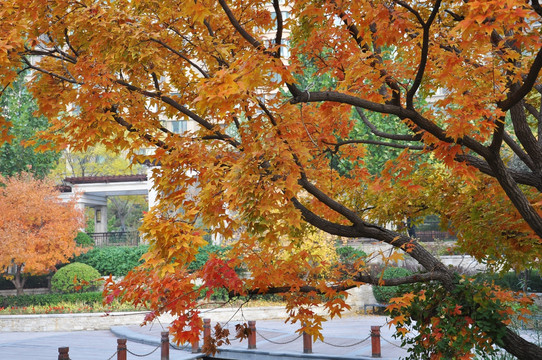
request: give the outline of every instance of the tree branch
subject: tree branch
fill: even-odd
[[[418,89],[421,84],[425,71],[429,49],[429,36],[430,28],[440,8],[441,0],[437,0],[429,17],[427,22],[423,23],[421,19],[423,28],[422,43],[421,55],[420,62],[416,76],[413,83],[411,87],[408,91],[406,97],[407,104],[407,108],[412,109],[413,107],[413,99]]]
[[[353,277],[353,281],[380,286],[395,286],[399,285],[440,280],[444,278],[443,274],[440,272],[429,272],[425,273],[415,274],[408,276],[399,278],[385,279],[368,275],[358,274]],[[265,289],[256,288],[254,289],[248,290],[246,295],[271,294],[291,293],[291,292],[323,294],[325,292],[314,286],[308,285],[293,289],[289,286],[272,287]],[[346,285],[342,284],[330,285],[329,288],[335,291],[344,291],[360,286],[357,284],[350,284]],[[242,294],[232,291],[228,293],[230,297],[240,296]]]
[[[283,22],[282,14],[279,2],[279,0],[273,0],[273,5],[275,12],[276,16],[276,20],[277,26],[275,36],[275,45],[279,46],[282,44]],[[275,58],[280,58],[280,47],[275,53]]]
[[[199,66],[184,55],[171,47],[169,45],[158,39],[152,38],[150,38],[150,40],[159,44],[173,53],[185,61],[193,67],[206,78],[210,78],[209,74]]]
[[[354,107],[363,122],[371,131],[376,136],[392,140],[407,141],[414,141],[418,142],[421,141],[421,136],[417,135],[408,135],[392,134],[383,132],[378,130],[375,125],[371,123],[365,115],[360,107]]]
[[[542,67],[542,49],[540,49],[537,54],[526,77],[525,78],[522,85],[518,89],[513,92],[509,93],[507,99],[499,102],[497,104],[501,110],[506,111],[510,109],[526,96],[533,87],[538,77],[538,75]]]
[[[21,59],[24,61],[28,68],[29,68],[48,75],[50,76],[66,82],[79,85],[83,85],[83,83],[67,78],[63,76],[44,69],[34,65],[32,65],[30,61],[23,55],[21,55]]]
[[[527,173],[508,169],[508,171],[514,180],[518,183],[536,188],[540,191],[542,191],[542,180],[533,173]],[[495,174],[487,162],[483,159],[481,159],[471,155],[456,155],[456,160],[461,162],[465,162],[481,171],[481,172],[494,178],[496,177]]]
[[[465,146],[484,157],[488,155],[488,149],[471,137],[465,136],[456,140],[446,135],[445,131],[434,123],[424,117],[416,111],[412,109],[406,109],[400,106],[389,104],[380,104],[350,95],[334,91],[322,91],[318,92],[300,92],[299,96],[294,96],[289,102],[293,104],[304,102],[304,103],[315,102],[335,102],[347,104],[380,113],[397,115],[402,119],[409,119],[414,123],[422,130],[427,131],[441,141],[448,143],[455,143]]]
[[[373,140],[353,139],[348,140],[343,140],[336,143],[323,142],[328,145],[335,146],[336,150],[340,147],[345,145],[352,144],[369,144],[383,146],[392,148],[403,149],[418,150],[423,150],[426,148],[423,146],[417,146],[405,144],[400,144]]]
[[[125,87],[131,91],[138,92],[145,96],[153,98],[158,99],[171,106],[198,123],[205,128],[214,132],[214,135],[230,144],[235,147],[239,147],[241,145],[238,141],[231,137],[218,131],[214,125],[182,105],[170,97],[168,96],[153,92],[147,91],[128,83],[123,80],[118,79],[114,82]]]
[[[530,156],[522,150],[522,149],[512,138],[507,132],[504,132],[503,137],[504,141],[521,160],[522,160],[533,172],[536,168]]]

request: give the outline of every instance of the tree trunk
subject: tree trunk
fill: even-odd
[[[27,279],[21,276],[22,265],[16,265],[16,271],[15,276],[13,280],[11,280],[15,287],[17,296],[22,295],[24,295],[24,285],[26,280]]]

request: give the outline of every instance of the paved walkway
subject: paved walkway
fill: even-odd
[[[224,347],[224,354],[228,354],[227,350],[243,354],[241,358],[246,359],[252,358],[255,353],[267,354],[273,358],[288,356],[296,358],[325,359],[354,359],[358,360],[371,358],[370,329],[371,325],[385,325],[381,328],[382,340],[382,359],[395,360],[407,354],[405,350],[398,347],[398,341],[392,337],[393,330],[386,325],[386,318],[378,316],[357,316],[325,322],[323,331],[325,343],[318,341],[313,344],[313,355],[304,356],[302,339],[295,333],[296,327],[281,320],[260,320],[256,321],[257,333],[257,350],[247,350],[247,342],[232,341],[232,345]],[[117,338],[128,338],[127,349],[135,354],[144,355],[156,349],[160,342],[160,332],[167,330],[167,325],[154,324],[143,327],[135,325],[115,327],[111,330],[60,332],[20,332],[0,333],[0,360],[27,360],[58,359],[58,347],[69,347],[70,360],[116,360]],[[201,355],[192,354],[188,348],[186,351],[170,349],[170,360],[187,360],[197,358]],[[128,359],[142,359],[155,360],[160,358],[160,348],[151,355],[142,358],[128,353]],[[228,325],[233,331],[235,323]]]
[[[370,327],[376,325],[381,326],[381,349],[382,359],[394,360],[407,356],[407,350],[400,348],[400,342],[392,337],[394,330],[386,324],[387,318],[382,316],[354,316],[341,319],[336,319],[325,322],[323,328],[324,342],[320,341],[313,343],[311,359],[317,359],[319,354],[330,359],[334,357],[345,359],[371,359],[372,352],[370,334]],[[257,320],[256,325],[256,350],[247,351],[248,341],[231,340],[231,345],[221,347],[221,349],[239,352],[252,353],[256,352],[275,353],[277,358],[281,354],[295,355],[295,357],[303,356],[303,339],[295,332],[298,326],[290,324],[285,324],[283,320]],[[160,340],[160,333],[167,330],[167,325],[154,324],[147,326],[135,326],[115,327],[111,330],[119,337],[126,338],[130,341],[139,341],[147,343],[158,344]],[[233,338],[236,322],[222,326],[228,327]],[[211,328],[215,327],[213,322]]]

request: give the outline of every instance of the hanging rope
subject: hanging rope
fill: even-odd
[[[144,357],[148,356],[152,354],[158,349],[162,346],[160,345],[155,348],[155,349],[150,352],[146,354],[138,354],[134,353],[131,351],[127,349],[127,352],[137,357]]]
[[[355,343],[347,345],[342,345],[334,344],[327,342],[323,340],[320,341],[324,343],[324,344],[329,345],[335,347],[350,347],[358,345],[366,341],[371,338],[371,334],[364,339]]]
[[[112,360],[113,358],[113,356],[114,358],[116,354],[117,356],[118,351],[115,352],[115,353],[110,356],[107,360]]]
[[[295,338],[291,340],[284,342],[277,342],[269,339],[264,336],[258,331],[256,331],[256,335],[257,334],[265,340],[271,343],[276,344],[282,345],[291,343],[298,339],[303,335],[301,334],[299,335]]]
[[[392,342],[381,336],[379,337],[387,343],[401,349],[405,349],[403,347],[396,344]]]
[[[184,345],[180,346],[170,343],[170,348],[177,350],[186,350],[190,348],[191,348],[191,344],[187,345]]]

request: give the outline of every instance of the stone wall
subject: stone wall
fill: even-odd
[[[49,293],[49,289],[47,288],[37,288],[33,289],[24,289],[24,294],[27,295],[44,294]],[[16,295],[16,290],[14,289],[12,290],[0,290],[0,296],[9,296]]]
[[[0,332],[24,332],[57,331],[100,330],[109,329],[113,326],[128,325],[136,325],[141,324],[144,320],[146,312],[119,312],[107,314],[101,313],[67,314],[13,315],[0,315]],[[202,318],[210,318],[213,322],[216,321],[224,322],[230,320],[235,321],[258,320],[279,319],[286,318],[287,314],[284,307],[249,308],[243,308],[233,307],[231,308],[225,308],[202,310]],[[159,318],[160,323],[169,323],[173,321],[173,317],[169,315],[164,315]],[[316,308],[315,311],[321,315],[325,315],[323,308]]]

